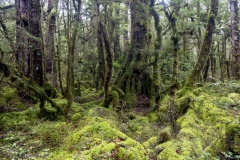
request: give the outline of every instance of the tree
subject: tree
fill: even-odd
[[[232,72],[234,79],[240,79],[240,61],[239,44],[239,31],[238,26],[239,22],[238,17],[238,0],[230,0],[230,9],[232,14],[231,19],[231,38],[232,46],[231,50],[232,58]]]
[[[73,94],[72,94],[74,87],[73,89],[74,83],[74,74],[73,69],[74,57],[75,47],[77,35],[80,19],[80,14],[82,2],[81,0],[73,0],[73,4],[75,12],[74,18],[73,29],[72,33],[71,34],[70,27],[71,27],[70,24],[71,19],[70,18],[70,10],[69,5],[70,7],[70,1],[68,0],[66,4],[67,4],[68,12],[68,28],[67,35],[68,43],[68,47],[67,66],[67,73],[66,84],[67,82],[66,91],[67,104],[64,111],[65,118],[66,117],[67,119],[67,117],[73,101]]]
[[[218,11],[218,7],[219,1],[217,0],[211,0],[211,6],[208,18],[208,22],[204,39],[198,58],[198,59],[193,69],[185,86],[190,87],[192,87],[197,80],[201,77],[201,74],[207,62],[207,60],[209,56],[210,48],[211,50],[213,32],[215,28],[215,19],[217,15]]]
[[[42,88],[44,85],[43,69],[42,54],[43,48],[42,43],[41,22],[40,24],[41,11],[40,2],[37,0],[31,0],[27,1],[21,0],[17,0],[15,1],[16,7],[16,14],[17,18],[16,23],[17,29],[16,34],[16,44],[17,42],[16,57],[17,63],[20,69],[20,72],[31,80],[31,84],[37,83]],[[42,112],[44,108],[44,106],[45,98],[41,97],[40,98],[40,108]]]
[[[47,73],[52,73],[52,80],[54,87],[58,88],[57,77],[57,67],[55,59],[56,59],[55,48],[54,39],[55,35],[56,23],[56,7],[58,4],[58,0],[48,0],[48,6],[47,13],[48,13],[46,21],[46,25],[45,44],[45,58],[46,62],[45,65],[45,69]]]
[[[149,72],[147,68],[149,65],[148,48],[148,44],[150,40],[149,26],[150,12],[149,8],[150,4],[150,1],[140,0],[141,1],[135,0],[131,1],[131,48],[128,57],[127,61],[123,69],[123,76],[121,77],[120,86],[121,89],[126,92],[130,92],[133,94],[144,94],[150,97],[151,97],[151,93],[152,79]]]

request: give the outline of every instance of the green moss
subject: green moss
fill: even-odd
[[[240,154],[240,124],[238,123],[236,124],[231,124],[227,126],[226,131],[226,146],[228,151]]]
[[[82,117],[83,116],[79,113],[75,113],[72,117],[72,122],[75,124],[79,122],[79,121]]]
[[[109,98],[111,102],[112,100],[112,104],[113,108],[117,109],[118,108],[118,104],[119,96],[117,91],[111,91],[109,94]]]
[[[61,157],[56,154],[58,153],[62,153],[63,148],[66,152],[66,157],[76,159],[74,158],[81,159],[115,159],[113,158],[120,159],[146,159],[146,151],[142,145],[136,141],[130,138],[125,134],[118,130],[118,115],[111,110],[104,108],[100,107],[96,107],[89,110],[81,119],[78,123],[80,127],[69,134],[62,142],[61,148],[51,154],[50,158],[55,159],[54,155],[57,159]],[[147,118],[140,120],[148,123]]]
[[[49,157],[48,157],[44,159],[50,160],[54,160],[52,159],[57,160],[73,160],[77,157],[72,156],[74,155],[64,150],[59,150],[57,151],[52,153]]]
[[[4,98],[6,98],[7,101],[11,99],[15,99],[13,98],[17,97],[17,90],[14,88],[8,87],[4,87],[6,88],[3,88],[2,94]]]
[[[236,105],[236,104],[234,100],[228,97],[220,97],[219,102],[220,104],[228,107],[229,106]]]
[[[16,112],[6,113],[0,114],[0,130],[8,131],[9,130],[29,130],[30,124],[34,124],[38,118],[37,114],[39,110],[33,109],[34,108],[30,108],[26,110],[21,112]]]
[[[63,137],[64,137],[69,134],[68,129],[66,122],[57,122],[51,123],[53,122],[47,122],[49,123],[45,123],[39,124],[37,125],[32,128],[32,133],[34,133],[34,137],[43,143],[43,145],[46,145],[50,147],[54,147],[59,146],[62,142]]]
[[[20,110],[22,110],[26,109],[25,103],[24,105],[22,102],[17,102],[14,107]]]
[[[156,147],[156,150],[162,150],[162,151],[157,157],[157,159],[162,160],[185,160],[184,156],[180,155],[179,153],[181,152],[180,148],[180,144],[176,145],[177,142],[175,141],[169,141],[167,142],[162,144]]]
[[[175,104],[181,112],[187,106],[188,106],[185,114],[177,119],[177,126],[179,127],[179,131],[175,139],[171,139],[165,143],[161,144],[155,148],[158,150],[162,150],[162,152],[158,155],[158,159],[186,159],[184,158],[198,159],[203,156],[207,153],[213,157],[219,154],[219,152],[224,151],[226,145],[222,142],[225,142],[225,125],[228,123],[233,122],[235,118],[232,115],[232,114],[223,109],[219,108],[214,104],[219,97],[220,96],[216,94],[211,96],[202,91],[192,94],[188,89],[184,89],[177,93],[179,98],[175,100]],[[227,97],[222,97],[227,104],[233,103],[233,100]],[[167,106],[165,102],[162,106]],[[232,144],[231,146],[237,146]],[[239,141],[238,139],[235,140]]]
[[[162,130],[160,132],[158,137],[158,141],[161,143],[163,143],[168,141],[172,139],[172,130],[170,126],[166,127]]]

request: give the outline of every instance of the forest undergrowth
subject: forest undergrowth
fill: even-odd
[[[220,83],[207,83],[200,87],[196,87],[191,90],[185,88],[176,92],[174,95],[162,95],[159,107],[155,107],[151,100],[143,95],[139,95],[133,107],[127,106],[122,99],[120,111],[116,111],[111,107],[107,109],[100,106],[102,94],[90,89],[84,89],[82,92],[83,97],[76,97],[69,115],[71,120],[66,121],[64,117],[57,114],[55,109],[51,108],[51,105],[47,103],[46,107],[49,111],[47,116],[43,117],[39,112],[38,104],[29,104],[17,95],[17,90],[7,87],[4,88],[0,95],[0,108],[2,113],[0,113],[0,159],[55,159],[59,160],[74,159],[90,160],[94,159],[98,160],[102,159],[137,160],[153,159],[174,160],[192,160],[199,159],[203,160],[214,159],[240,159],[240,83],[236,82]],[[67,102],[65,99],[58,98],[53,100],[60,106],[64,108]]]

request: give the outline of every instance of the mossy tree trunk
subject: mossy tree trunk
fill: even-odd
[[[147,70],[147,68],[149,64],[146,62],[147,46],[149,39],[148,29],[149,25],[150,13],[149,4],[150,6],[150,0],[133,0],[131,3],[131,46],[130,53],[129,53],[125,71],[119,83],[120,83],[120,88],[125,92],[130,92],[133,94],[144,94],[150,97],[151,97],[152,78]]]
[[[156,38],[154,46],[155,46],[154,55],[155,61],[154,59],[153,68],[153,81],[152,86],[153,84],[152,92],[153,96],[156,96],[159,92],[159,91],[162,87],[162,83],[160,73],[160,65],[159,67],[160,59],[160,53],[162,46],[162,26],[160,24],[160,19],[158,14],[154,8],[155,2],[155,0],[151,0],[150,7],[150,12],[153,18],[154,18],[156,34]]]
[[[109,88],[112,74],[112,70],[113,60],[111,50],[110,43],[107,36],[106,30],[102,23],[100,21],[99,25],[101,32],[101,36],[103,37],[105,49],[106,51],[106,57],[105,55],[106,59],[105,69],[106,73],[105,71],[104,86],[104,95],[103,106],[105,107],[109,107]]]
[[[19,67],[21,73],[30,79],[31,84],[37,83],[40,87],[44,87],[43,68],[43,63],[42,59],[43,49],[42,44],[41,19],[41,10],[40,1],[36,0],[22,1],[24,0],[17,0],[15,1],[17,13],[16,11],[16,15],[17,16],[16,23],[17,26],[16,37],[17,48],[16,53],[16,60]],[[40,109],[43,110],[45,99],[44,97],[40,97]]]
[[[231,38],[232,46],[231,50],[232,58],[232,74],[234,78],[239,80],[240,78],[240,60],[239,43],[239,31],[238,27],[239,23],[238,10],[238,0],[230,0],[230,9],[232,14],[231,19]]]
[[[54,40],[55,35],[56,23],[56,8],[58,4],[58,0],[48,0],[48,9],[47,11],[48,15],[46,21],[46,27],[45,46],[45,67],[46,73],[48,73],[52,74],[52,82],[54,86],[55,87],[57,88],[58,87],[57,76],[57,71],[56,56]]]
[[[170,24],[172,30],[172,34],[171,39],[173,43],[173,59],[172,76],[172,82],[177,84],[178,68],[178,58],[179,44],[180,38],[177,26],[177,16],[179,9],[179,2],[171,1],[171,5],[174,7],[172,12],[170,14],[167,10],[166,5],[164,0],[162,2],[162,3],[164,7],[164,12]]]
[[[77,35],[79,25],[80,17],[80,12],[82,1],[80,0],[73,0],[73,4],[75,12],[74,18],[75,20],[73,24],[73,30],[70,36],[70,24],[68,27],[69,31],[68,32],[68,48],[67,67],[67,77],[66,82],[67,80],[66,92],[67,104],[64,110],[64,114],[67,119],[67,117],[69,112],[72,105],[73,99],[73,92],[72,94],[74,84],[73,65],[74,54],[75,50],[75,46]],[[70,21],[70,19],[67,20]]]
[[[224,33],[222,39],[222,52],[220,60],[220,68],[221,76],[221,80],[223,83],[226,77],[227,70],[227,66],[225,65],[227,65],[226,56],[226,38],[227,40],[226,35],[226,33]]]
[[[105,66],[104,49],[103,38],[101,34],[102,31],[99,29],[101,29],[100,24],[100,3],[96,0],[95,3],[95,8],[97,15],[97,44],[98,54],[98,58],[97,75],[95,84],[96,86],[96,90],[101,90],[104,82],[105,69],[104,65]]]
[[[198,59],[189,77],[187,82],[186,82],[185,86],[190,87],[192,87],[199,79],[203,70],[206,65],[207,61],[209,57],[209,53],[211,48],[213,32],[215,28],[215,19],[217,15],[218,11],[218,8],[219,0],[211,0],[211,7],[209,15],[208,20],[206,31],[203,43],[199,54]]]

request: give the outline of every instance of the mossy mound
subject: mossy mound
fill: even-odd
[[[11,87],[5,87],[1,90],[0,97],[0,113],[3,112],[20,111],[24,111],[22,110],[26,109],[26,105],[21,102],[21,98],[19,97],[16,89]]]
[[[118,124],[117,117],[116,113],[110,110],[99,107],[95,107],[97,108],[90,109],[87,114],[83,117],[79,123],[80,128],[79,128],[65,138],[60,149],[53,153],[50,158],[58,159],[62,159],[62,157],[56,155],[63,155],[62,151],[63,152],[67,152],[63,158],[75,159],[77,156],[77,159],[122,159],[147,159],[146,152],[143,146],[138,142],[132,139],[122,132],[117,128]]]
[[[4,131],[13,130],[20,130],[25,129],[23,130],[28,130],[30,126],[35,124],[35,123],[38,118],[37,114],[39,111],[39,109],[30,108],[26,110],[21,112],[16,112],[6,113],[0,114],[0,130]]]
[[[220,97],[211,96],[203,92],[195,92],[195,94],[190,91],[180,91],[179,98],[176,99],[174,103],[177,109],[178,113],[183,113],[183,115],[177,119],[176,124],[179,128],[179,132],[173,139],[159,145],[154,149],[161,152],[158,155],[158,159],[169,159],[173,160],[190,159],[198,159],[205,156],[211,157],[218,156],[223,152],[227,150],[225,141],[227,136],[226,129],[226,125],[230,123],[239,126],[239,121],[235,119],[234,115],[227,111],[218,107],[214,104],[215,100]],[[234,103],[234,101],[227,97],[223,97],[220,99],[224,99],[224,103]],[[239,148],[239,143],[233,143],[235,144],[235,148]],[[167,99],[164,99],[163,103],[166,103]],[[235,138],[235,142],[236,142],[237,138]]]

